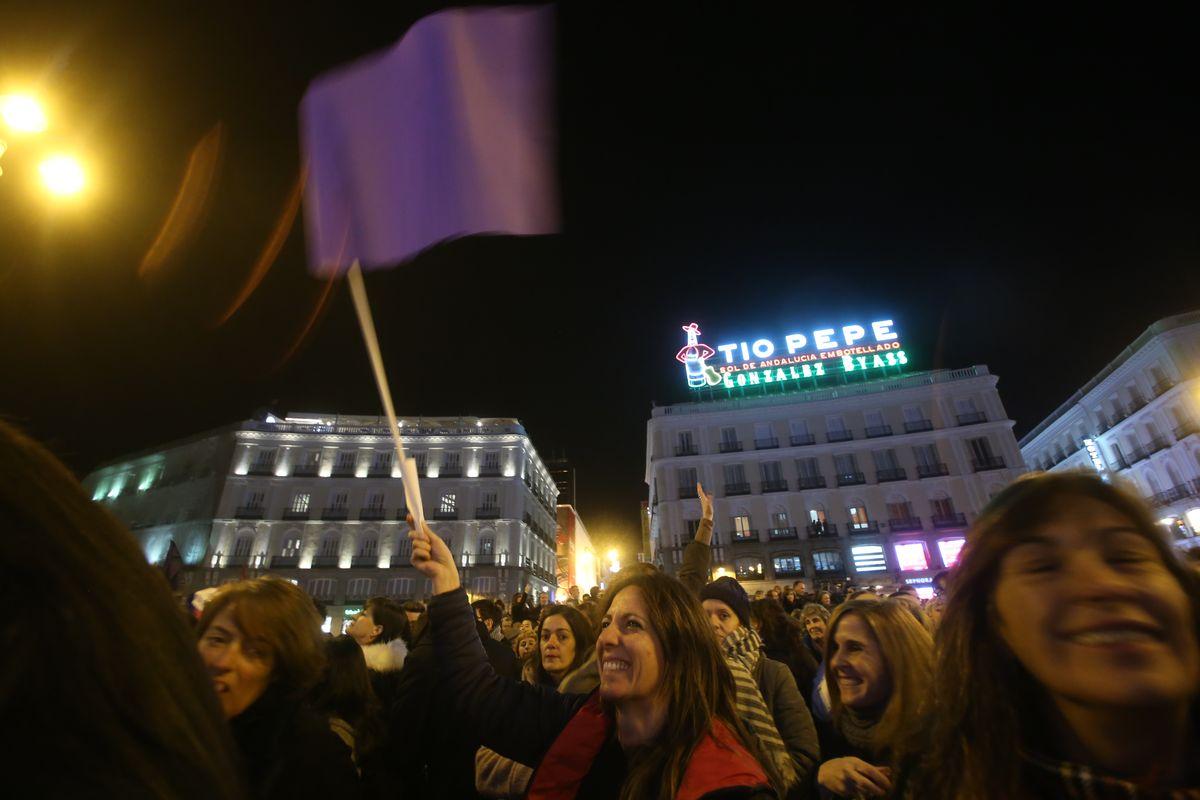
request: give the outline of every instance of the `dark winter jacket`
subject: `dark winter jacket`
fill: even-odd
[[[483,645],[488,659],[494,670],[503,677],[513,679],[519,679],[521,670],[521,665],[512,649],[508,644],[492,639],[484,623],[476,621],[476,629]]]
[[[800,634],[798,630],[791,646],[781,646],[776,642],[764,642],[764,654],[769,658],[786,665],[793,675],[796,685],[810,687],[819,669],[819,663],[804,644],[801,637],[806,638],[806,634]]]
[[[791,673],[785,665],[769,658],[761,658],[755,671],[754,677],[768,709],[795,765],[798,774],[802,776],[801,791],[798,796],[807,796],[807,791],[814,781],[821,753],[817,731],[812,717]]]
[[[326,800],[330,798],[356,798],[360,796],[359,779],[348,748],[330,728],[328,720],[318,715],[302,703],[286,696],[276,688],[270,688],[248,708],[229,722],[239,751],[249,797],[258,800]]]
[[[478,637],[473,634],[473,616],[462,588],[433,597],[429,610],[438,660],[446,685],[442,713],[460,726],[477,732],[482,744],[517,762],[537,765],[529,798],[615,798],[626,775],[625,755],[617,742],[610,720],[599,710],[597,695],[560,694],[551,689],[498,677],[490,666]],[[704,789],[704,793],[685,795],[693,798],[708,797],[770,798],[774,794],[757,780],[766,780],[761,768],[744,750],[718,746],[722,753],[741,751],[739,782],[722,782],[733,779],[733,770],[719,776],[698,775],[696,786]],[[726,734],[715,728],[713,734],[719,741]]]

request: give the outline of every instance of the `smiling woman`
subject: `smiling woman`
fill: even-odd
[[[1200,692],[1200,597],[1194,576],[1178,562],[1164,535],[1140,500],[1097,478],[1080,473],[1025,478],[997,495],[973,528],[954,576],[939,631],[937,716],[927,784],[921,797],[952,798],[1097,796],[1102,797],[1194,797],[1200,785],[1200,742],[1197,738],[1197,697]]]
[[[546,797],[701,798],[718,794],[723,798],[773,798],[770,779],[756,757],[757,746],[737,720],[733,680],[692,594],[675,579],[640,566],[619,574],[607,593],[596,650],[600,668],[600,690],[590,694],[559,694],[550,689],[500,678],[490,666],[474,628],[474,621],[451,552],[427,525],[413,532],[413,564],[433,581],[435,594],[430,605],[430,622],[452,712],[492,750],[521,763],[538,766],[528,796]]]

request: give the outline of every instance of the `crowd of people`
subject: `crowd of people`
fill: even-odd
[[[972,525],[959,564],[938,580],[936,598],[924,602],[909,590],[810,591],[802,581],[751,596],[732,576],[711,577],[712,498],[699,488],[702,521],[674,577],[646,563],[626,567],[604,589],[571,587],[558,604],[544,594],[468,600],[450,550],[428,526],[411,530],[413,564],[434,586],[428,603],[372,598],[339,636],[325,635],[315,602],[292,582],[267,575],[196,593],[186,614],[127,529],[85,495],[75,478],[43,447],[0,422],[0,546],[6,614],[1,696],[13,735],[4,751],[11,775],[32,778],[35,796],[194,798],[754,798],[1200,798],[1200,585],[1139,499],[1092,475],[1044,474],[1020,479],[995,497]]]

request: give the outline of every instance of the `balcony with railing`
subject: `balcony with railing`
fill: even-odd
[[[866,427],[865,434],[867,439],[884,437],[893,435],[893,428],[889,425],[884,425],[880,426]]]
[[[977,411],[965,414],[960,414],[956,416],[958,426],[965,426],[987,422],[987,417],[985,413]]]
[[[352,568],[378,568],[379,555],[357,555],[352,558],[351,563]]]
[[[248,506],[240,506],[236,508],[234,517],[237,519],[262,519],[264,515],[264,507],[260,505],[250,505]]]
[[[392,475],[392,468],[391,464],[381,465],[381,464],[371,465],[368,471],[367,478],[390,478]]]
[[[932,431],[934,427],[932,421],[927,419],[912,421],[906,421],[904,425],[906,433],[912,433]]]
[[[879,525],[878,521],[873,520],[862,522],[849,522],[848,529],[851,534],[874,534],[879,533]]]
[[[354,477],[356,470],[356,466],[352,464],[350,465],[341,465],[335,466],[330,475],[335,478],[339,478]]]
[[[742,531],[734,531],[731,537],[732,544],[759,543],[758,533],[757,530],[744,530]]]
[[[1149,403],[1139,395],[1132,398],[1129,404],[1129,414],[1131,415],[1142,409]]]
[[[900,481],[908,479],[905,468],[891,468],[889,469],[881,469],[877,471],[877,481],[881,483],[885,482]]]
[[[271,557],[270,562],[271,569],[290,568],[296,568],[298,565],[299,557],[296,553],[292,555],[279,555]]]
[[[779,438],[771,437],[760,439],[756,438],[754,441],[756,450],[770,449],[779,448]]]
[[[359,521],[375,521],[387,519],[387,511],[382,507],[366,507],[359,510],[358,517]]]
[[[500,477],[502,476],[502,472],[499,466],[484,465],[484,466],[480,468],[479,477],[487,478]]]
[[[745,495],[751,493],[751,485],[747,482],[743,482],[741,483],[727,483],[725,486],[725,496]]]
[[[440,468],[438,478],[461,478],[463,475],[463,470],[461,466],[454,466],[452,467],[444,467]]]
[[[348,520],[348,508],[344,506],[335,506],[322,509],[321,516],[321,520],[331,521]]]
[[[809,490],[826,488],[827,484],[825,476],[819,475],[813,475],[803,476],[798,477],[798,488],[801,490]]]
[[[694,456],[699,455],[698,445],[694,444],[677,445],[674,450],[676,457]]]
[[[931,518],[932,523],[935,528],[958,528],[966,526],[965,514],[960,512],[947,514],[934,514]]]
[[[806,446],[815,444],[816,440],[814,434],[794,434],[789,436],[789,442],[791,446]]]
[[[497,505],[484,505],[476,508],[475,519],[499,519],[501,515],[501,508]]]
[[[792,540],[798,538],[797,528],[794,527],[772,528],[768,530],[769,539],[773,541],[784,540]]]
[[[922,479],[926,478],[946,476],[949,474],[948,467],[945,463],[936,463],[938,464],[918,465],[918,477]]]
[[[241,567],[249,565],[251,558],[249,554],[235,554],[223,557],[222,566],[227,568],[232,567]]]
[[[298,465],[292,468],[291,477],[302,477],[306,478],[317,477],[319,473],[319,465]]]
[[[434,511],[432,515],[432,519],[440,521],[453,521],[458,519],[458,514],[457,509],[453,510],[446,510],[439,508]]]
[[[336,555],[326,556],[328,555],[319,555],[313,557],[311,564],[312,568],[330,568],[337,567],[339,562],[339,557]]]
[[[1131,449],[1126,458],[1131,465],[1149,457],[1155,453],[1167,448],[1168,444],[1160,437],[1154,436],[1147,444]]]
[[[247,474],[251,476],[273,476],[275,472],[275,464],[273,460],[268,462],[257,462],[250,466]]]
[[[782,568],[774,568],[773,572],[776,578],[782,578],[798,576],[803,577],[805,573],[803,568],[798,566],[790,566]]]
[[[888,521],[888,527],[893,532],[902,532],[921,531],[923,527],[920,517],[908,517],[906,518],[890,518]]]
[[[836,443],[850,441],[854,439],[853,431],[847,430],[843,430],[839,431],[831,431],[827,432],[827,442],[832,443]]]
[[[680,500],[697,498],[697,491],[695,485],[683,486],[678,489],[678,496]]]
[[[763,480],[761,491],[764,493],[783,492],[788,491],[788,485],[787,480]]]
[[[740,452],[742,451],[742,443],[739,441],[721,441],[719,444],[719,452],[723,453]]]
[[[985,458],[973,459],[972,463],[975,472],[979,472],[1005,468],[1005,462],[1003,458],[998,456],[991,456]]]
[[[831,537],[838,537],[838,527],[836,523],[822,522],[813,522],[806,526],[806,530],[809,536],[814,538]]]
[[[1165,491],[1154,494],[1150,499],[1151,506],[1163,507],[1188,498],[1197,497],[1200,492],[1200,480],[1188,483],[1177,485]]]
[[[844,486],[861,485],[866,483],[865,474],[861,472],[848,472],[837,474],[837,484],[839,487]]]
[[[282,519],[290,521],[307,521],[310,517],[310,512],[307,510],[300,511],[293,509],[285,509],[282,513]]]

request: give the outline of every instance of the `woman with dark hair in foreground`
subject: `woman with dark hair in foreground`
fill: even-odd
[[[919,797],[976,800],[987,798],[1179,798],[1200,796],[1200,741],[1196,698],[1200,688],[1199,599],[1194,575],[1183,567],[1142,501],[1090,475],[1068,474],[1024,478],[997,495],[970,531],[963,556],[952,576],[937,643],[938,685],[933,747]]]
[[[30,797],[230,798],[243,796],[231,738],[195,647],[195,638],[161,574],[148,564],[133,535],[101,507],[89,500],[74,477],[43,447],[0,421],[0,597],[5,613],[0,629],[0,716],[9,723],[10,735],[0,753],[0,767],[6,776],[19,776]]]

